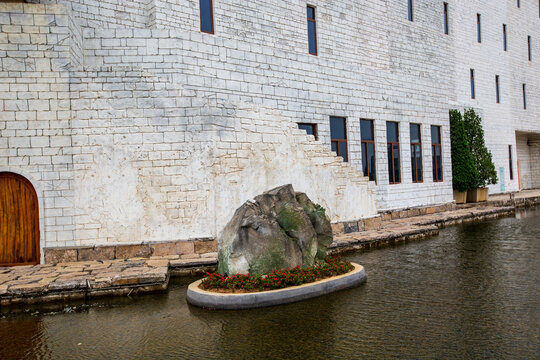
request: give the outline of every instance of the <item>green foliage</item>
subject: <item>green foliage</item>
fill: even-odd
[[[465,130],[467,138],[478,174],[477,188],[483,188],[490,184],[497,184],[497,173],[492,159],[492,155],[485,145],[484,134],[482,126],[482,119],[477,115],[473,109],[467,109],[463,116],[463,121],[465,125]]]
[[[453,185],[453,189],[462,192],[476,188],[478,181],[478,172],[475,166],[473,157],[467,139],[467,135],[465,129],[465,125],[461,113],[457,110],[450,110],[450,124],[451,146]]]

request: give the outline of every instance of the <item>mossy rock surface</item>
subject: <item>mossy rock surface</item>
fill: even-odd
[[[295,193],[291,185],[286,185],[271,190],[242,205],[236,212],[223,231],[219,239],[218,270],[221,274],[252,273],[265,274],[274,270],[301,265],[310,266],[325,257],[327,248],[332,243],[332,233],[329,219],[326,215],[324,209],[313,203],[304,193]]]

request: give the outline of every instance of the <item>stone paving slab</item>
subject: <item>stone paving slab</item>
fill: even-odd
[[[92,261],[61,263],[54,265],[41,265],[0,268],[0,306],[21,303],[31,303],[83,298],[106,295],[125,295],[127,290],[138,293],[163,290],[167,288],[171,272],[178,268],[189,271],[211,269],[217,264],[217,254],[212,253],[203,257],[185,259],[180,256],[162,256],[146,259],[136,258],[124,260]]]
[[[395,219],[382,221],[380,229],[341,234],[334,236],[334,240],[329,249],[329,253],[340,253],[346,251],[353,250],[364,249],[396,243],[403,241],[422,238],[430,236],[437,235],[439,228],[446,226],[464,222],[477,221],[498,217],[512,215],[515,211],[515,206],[506,206],[502,207],[485,205],[485,206],[460,209],[437,213],[412,217]]]

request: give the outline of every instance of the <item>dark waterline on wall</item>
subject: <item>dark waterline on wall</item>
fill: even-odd
[[[540,358],[540,209],[517,213],[516,217],[456,226],[442,230],[439,236],[428,240],[362,253],[351,254],[346,258],[364,265],[368,274],[368,282],[358,288],[303,302],[270,308],[241,311],[211,311],[189,306],[185,301],[186,285],[195,279],[174,279],[167,293],[130,298],[101,300],[59,308],[55,305],[28,309],[15,313],[0,308],[0,358],[5,359],[125,359],[347,359],[399,357],[408,358]]]

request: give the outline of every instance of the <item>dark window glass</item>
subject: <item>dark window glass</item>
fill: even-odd
[[[201,28],[201,32],[214,33],[213,22],[213,11],[212,0],[200,0],[200,12]]]
[[[390,142],[398,142],[398,123],[396,122],[387,122],[387,141]]]
[[[520,0],[517,0],[517,7],[520,8]]]
[[[388,159],[389,181],[390,184],[396,184],[401,182],[400,173],[400,166],[399,143],[399,136],[398,123],[394,122],[386,122],[387,134],[387,145]]]
[[[364,176],[368,177],[370,181],[376,181],[375,154],[374,132],[372,120],[364,120],[360,120],[361,134],[362,161],[362,165]]]
[[[373,121],[371,120],[362,120],[364,119],[360,120],[361,132],[361,140],[368,141],[373,141],[374,139],[373,125]]]
[[[411,143],[420,143],[421,141],[420,125],[418,124],[410,124],[410,133]]]
[[[523,101],[523,108],[526,109],[527,109],[526,92],[526,84],[522,84]]]
[[[449,30],[448,7],[448,3],[445,2],[444,5],[444,33],[448,35],[449,34]]]
[[[509,168],[510,180],[512,180],[514,179],[513,172],[513,168],[512,151],[512,145],[509,145],[508,150],[509,148]]]
[[[496,94],[496,102],[499,103],[500,103],[500,94],[499,79],[499,75],[497,75],[495,76]]]
[[[471,98],[474,99],[475,99],[475,80],[474,75],[475,77],[474,70],[475,69],[470,69],[470,76],[471,94]]]
[[[506,24],[503,24],[503,47],[504,51],[507,51],[507,28]]]
[[[338,156],[341,156],[345,162],[348,161],[347,145],[346,124],[346,119],[342,117],[330,117],[331,144],[332,151],[336,152]]]
[[[481,43],[481,15],[479,14],[477,14],[477,39],[478,43]]]
[[[316,141],[318,139],[317,134],[317,124],[309,123],[298,123],[299,130],[300,129],[305,130],[308,135],[313,135],[315,138]]]
[[[315,20],[315,9],[313,7],[309,6],[307,6],[307,18],[313,20]]]
[[[316,55],[317,55],[316,29],[315,8],[311,6],[307,6],[307,15],[308,37],[308,42],[309,54]]]
[[[528,60],[531,61],[532,59],[532,55],[531,40],[531,36],[528,36]]]
[[[433,182],[439,182],[443,181],[442,171],[442,156],[441,143],[440,126],[431,126],[432,155],[432,162]]]
[[[413,0],[407,0],[408,2],[408,19],[409,21],[413,21]]]
[[[421,138],[421,132],[419,124],[410,124],[411,161],[412,175],[412,181],[416,183],[423,181],[422,170],[422,161]]]

